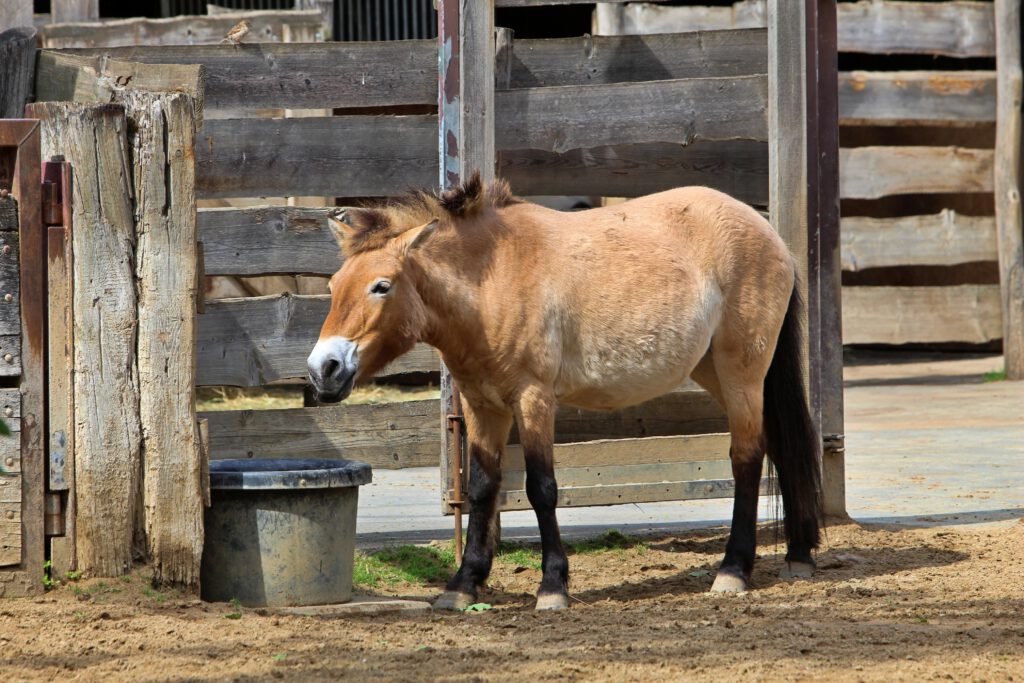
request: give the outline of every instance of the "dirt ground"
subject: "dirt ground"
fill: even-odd
[[[781,563],[771,532],[764,531],[753,591],[733,597],[707,594],[724,542],[724,529],[647,538],[624,548],[571,555],[573,607],[564,613],[535,613],[531,606],[538,570],[506,561],[497,564],[489,590],[480,597],[494,608],[471,614],[418,612],[336,618],[285,616],[223,604],[204,604],[185,594],[152,591],[143,572],[122,579],[69,582],[38,598],[0,601],[0,680],[230,680],[539,681],[769,680],[892,681],[899,680],[1024,681],[1024,522],[1023,518],[994,525],[929,528],[836,525],[829,528],[815,579],[790,584],[775,578]],[[438,587],[404,584],[378,592],[423,598],[437,594]]]

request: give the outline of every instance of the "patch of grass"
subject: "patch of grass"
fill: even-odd
[[[65,575],[68,581],[78,581],[82,576],[82,572],[78,571],[67,571]]]
[[[578,554],[593,554],[608,551],[623,551],[627,549],[637,549],[639,553],[647,550],[647,544],[634,537],[628,536],[615,529],[610,529],[594,539],[586,539],[567,545],[572,552]]]
[[[59,581],[55,580],[51,577],[52,563],[50,560],[46,560],[43,565],[43,570],[42,583],[46,591],[49,590],[60,584]]]
[[[237,598],[232,598],[230,602],[235,611],[224,615],[227,619],[237,620],[242,618],[242,606],[240,602]]]
[[[542,558],[540,552],[534,549],[519,544],[503,542],[499,546],[496,555],[496,560],[501,563],[533,569],[537,570],[541,570]]]
[[[159,605],[166,601],[167,597],[168,596],[156,590],[149,586],[143,586],[141,589],[141,593],[145,596],[156,601]]]
[[[1005,381],[1007,377],[1005,367],[1002,369],[984,373],[983,378],[983,382],[988,382]]]
[[[381,586],[391,587],[405,583],[422,585],[447,580],[455,569],[454,551],[450,543],[442,546],[399,546],[369,553],[357,553],[353,574],[353,584],[365,588],[375,588]]]

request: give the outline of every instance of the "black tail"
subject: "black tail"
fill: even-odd
[[[802,344],[801,317],[802,302],[798,287],[795,283],[771,364],[765,379],[763,411],[767,453],[776,470],[778,488],[782,496],[785,534],[789,548],[787,559],[806,561],[812,548],[817,547],[820,539],[819,524],[821,510],[819,445],[806,398],[801,353]]]

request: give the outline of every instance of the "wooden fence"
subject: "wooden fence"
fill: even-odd
[[[200,198],[256,198],[269,195],[390,196],[412,186],[454,182],[471,164],[498,170],[520,194],[584,194],[636,196],[684,184],[709,184],[770,210],[808,272],[808,244],[818,233],[808,222],[808,157],[802,135],[803,99],[780,95],[779,82],[803,89],[803,16],[789,14],[774,35],[761,28],[692,34],[516,41],[500,31],[497,46],[476,3],[445,0],[449,20],[469,11],[460,49],[482,72],[463,71],[459,89],[442,92],[440,113],[363,115],[358,108],[416,106],[428,112],[439,103],[436,42],[112,48],[40,53],[34,114],[43,120],[46,153],[62,152],[76,169],[71,286],[75,411],[89,409],[118,427],[100,435],[81,420],[63,416],[72,431],[78,507],[77,566],[94,572],[118,573],[130,562],[132,510],[141,505],[147,542],[162,579],[194,583],[201,544],[201,458],[341,456],[361,459],[377,467],[436,465],[448,437],[438,418],[452,411],[450,391],[440,401],[201,413],[202,427],[194,426],[193,386],[262,386],[306,377],[305,362],[327,309],[328,297],[288,295],[215,300],[196,317],[196,276],[327,275],[341,263],[326,224],[326,208],[275,207],[191,209]],[[655,401],[611,416],[567,409],[558,413],[556,453],[563,506],[731,496],[726,419],[705,392],[686,386]],[[89,271],[141,281],[137,301],[118,301],[92,292]],[[514,447],[505,466],[502,509],[526,508],[521,457]],[[340,115],[266,119],[220,117],[237,109],[341,109]],[[383,372],[393,374],[439,370],[436,352],[421,346]],[[442,458],[445,508],[464,497],[454,484],[460,457]],[[77,142],[71,127],[85,121],[106,131],[109,139]],[[112,222],[108,216],[134,195],[140,211]],[[86,386],[87,371],[109,375],[107,394]],[[437,146],[440,131],[453,124],[459,148]],[[122,311],[125,325],[96,327],[94,318]],[[842,510],[841,484],[826,492],[834,511]],[[174,269],[174,279],[153,276],[152,268]],[[147,455],[144,472],[131,463],[140,450]],[[478,99],[493,90],[494,106],[481,107]],[[126,362],[97,363],[123,350]],[[89,296],[120,311],[87,306]],[[94,192],[81,184],[94,177],[103,186]],[[136,291],[111,279],[110,291]],[[103,197],[104,213],[91,205]]]
[[[843,342],[855,344],[962,343],[985,344],[1002,339],[1009,376],[1024,379],[1024,266],[1021,257],[1021,224],[1018,205],[1020,38],[1016,3],[955,1],[931,3],[864,0],[838,3],[838,50],[852,62],[867,55],[891,55],[886,60],[898,65],[919,55],[945,59],[941,69],[848,71],[839,73],[839,106],[841,126],[840,189],[842,198]],[[765,26],[765,0],[744,0],[729,7],[673,7],[642,3],[599,5],[595,15],[595,33],[622,35]],[[995,57],[1001,44],[997,68],[978,70],[978,63]],[[998,260],[1001,287],[992,280]],[[870,62],[873,69],[886,68],[877,57]],[[959,68],[955,62],[970,59],[970,68]],[[1003,143],[993,144],[991,132],[998,119],[995,136]],[[994,206],[987,198],[996,190]]]

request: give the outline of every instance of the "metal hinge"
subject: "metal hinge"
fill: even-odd
[[[58,492],[46,492],[45,497],[44,530],[44,534],[49,537],[65,535],[65,496]]]
[[[836,454],[840,454],[845,452],[845,434],[827,434],[823,436],[823,450],[825,453]]]

